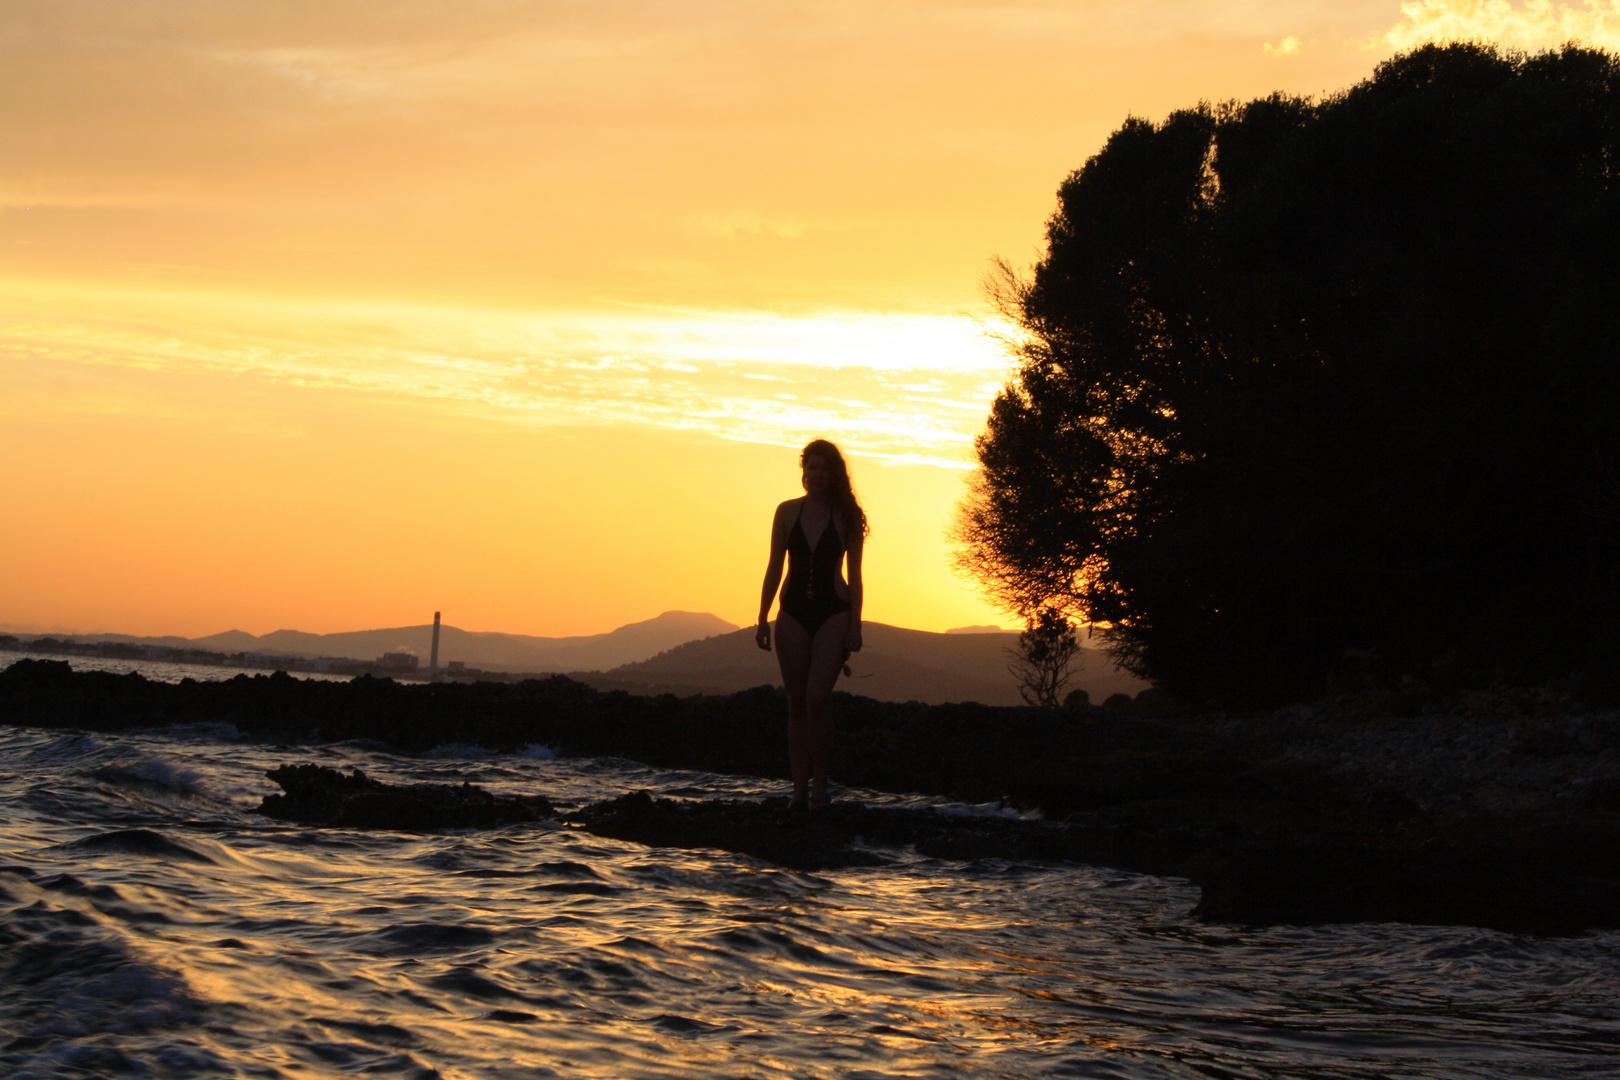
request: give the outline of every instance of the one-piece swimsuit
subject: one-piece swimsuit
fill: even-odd
[[[815,548],[811,549],[802,526],[803,501],[788,540],[788,566],[786,582],[781,595],[780,612],[790,615],[813,636],[825,621],[833,615],[851,610],[849,602],[838,596],[836,586],[844,554],[844,543],[833,524],[831,514]]]

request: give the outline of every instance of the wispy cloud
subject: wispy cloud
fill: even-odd
[[[789,218],[775,218],[744,210],[736,210],[721,214],[696,215],[686,219],[685,225],[688,233],[731,240],[743,236],[756,236],[767,235],[787,239],[796,239],[804,236],[809,227],[805,222]]]
[[[325,304],[130,295],[41,303],[38,297],[0,294],[0,363],[13,366],[115,366],[181,375],[208,372],[298,386],[312,393],[353,393],[525,424],[640,424],[776,445],[797,445],[818,435],[840,439],[855,453],[962,468],[1008,362],[996,344],[967,316],[828,314],[793,317],[756,313],[690,312],[548,313],[402,305]]]

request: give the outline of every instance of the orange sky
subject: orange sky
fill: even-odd
[[[1331,91],[1366,76],[1378,60],[1428,37],[1483,34],[1530,49],[1577,35],[1613,47],[1620,23],[1615,0],[1572,7],[1467,2],[978,3],[962,0],[863,2],[309,2],[9,0],[0,42],[0,304],[0,624],[196,636],[230,628],[321,632],[425,622],[436,608],[463,628],[551,635],[596,633],[676,607],[752,622],[772,505],[798,492],[794,447],[823,433],[845,445],[871,517],[867,616],[923,630],[1008,620],[950,574],[943,534],[987,406],[1008,369],[986,329],[978,285],[993,255],[1033,262],[1057,185],[1124,119],[1210,100]]]

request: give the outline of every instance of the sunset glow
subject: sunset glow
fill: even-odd
[[[1546,0],[1527,0],[1520,6],[1501,0],[1415,0],[1401,4],[1402,21],[1385,33],[1382,42],[1401,51],[1429,42],[1482,40],[1530,52],[1556,48],[1569,41],[1612,50],[1620,47],[1620,3],[1615,0],[1588,0],[1576,5],[1556,4]]]
[[[227,629],[331,631],[426,622],[437,608],[461,628],[553,635],[595,633],[677,608],[751,621],[773,504],[798,493],[795,448],[820,435],[845,446],[874,527],[867,558],[869,619],[925,629],[1010,621],[951,574],[944,535],[989,404],[1010,370],[979,285],[994,256],[1033,262],[1056,187],[1130,114],[1155,117],[1202,100],[1334,91],[1365,76],[1382,56],[1432,38],[1479,34],[1534,49],[1574,36],[1613,45],[1620,6],[1483,3],[1165,4],[914,2],[660,5],[515,3],[289,5],[41,2],[9,4],[0,68],[0,418],[7,525],[0,622],[16,628],[200,635]]]

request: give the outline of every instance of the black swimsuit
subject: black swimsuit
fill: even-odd
[[[845,545],[833,525],[831,514],[815,549],[811,549],[801,523],[803,502],[788,540],[788,571],[780,602],[780,612],[791,616],[813,636],[825,621],[833,615],[851,610],[849,602],[839,597],[836,590]]]

